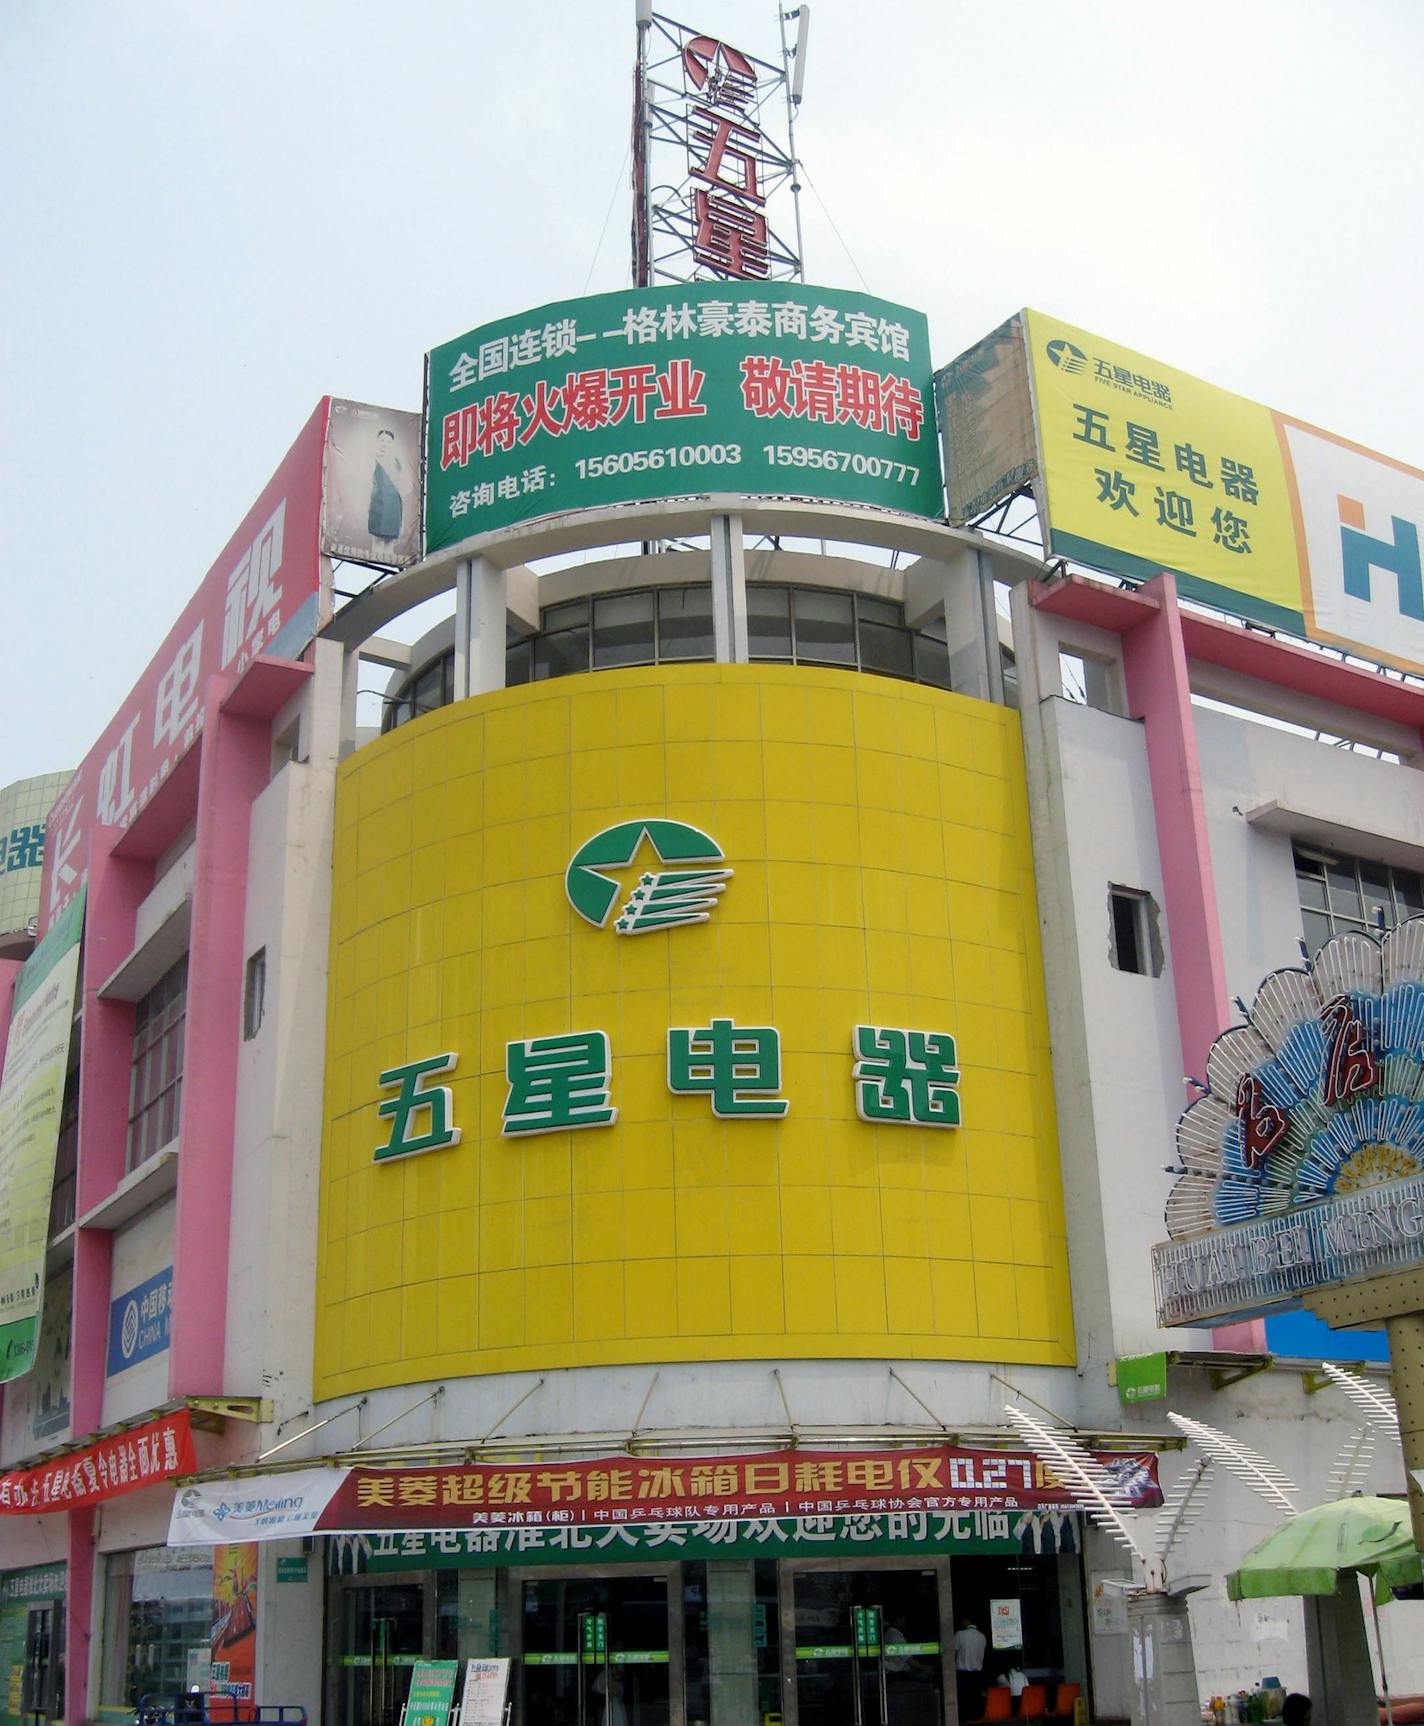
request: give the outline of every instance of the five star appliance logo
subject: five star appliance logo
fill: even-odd
[[[582,845],[571,860],[565,876],[566,895],[577,913],[597,928],[605,927],[626,889],[617,877],[604,871],[630,867],[645,839],[661,865],[698,865],[643,870],[613,923],[616,934],[633,935],[708,921],[733,871],[717,865],[724,861],[720,847],[708,834],[687,824],[664,818],[623,822],[600,831]]]

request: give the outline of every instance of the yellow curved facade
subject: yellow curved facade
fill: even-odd
[[[795,667],[696,665],[598,673],[527,686],[457,704],[392,731],[345,762],[338,781],[316,1356],[317,1395],[495,1371],[657,1361],[807,1357],[912,1358],[1071,1364],[1073,1352],[1066,1249],[1019,721],[1013,711],[904,682]],[[624,937],[579,918],[565,893],[565,869],[584,841],[617,823],[650,818],[681,820],[715,838],[733,875],[706,923]],[[507,1043],[592,1029],[610,1038],[612,1126],[502,1137]],[[851,1032],[860,1023],[951,1033],[956,1039],[962,1126],[868,1124],[857,1115]],[[719,1018],[779,1031],[785,1119],[717,1119],[706,1097],[669,1090],[666,1033]],[[457,1145],[383,1163],[382,1072],[445,1053]]]

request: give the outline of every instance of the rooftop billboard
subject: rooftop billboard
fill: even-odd
[[[567,510],[720,491],[793,496],[886,508],[940,519],[943,499],[926,321],[922,314],[866,295],[791,283],[689,283],[599,295],[548,305],[482,326],[432,350],[427,359],[425,525],[428,554],[482,533]]]
[[[1037,311],[1025,310],[935,375],[945,439],[951,521],[970,521],[1027,484],[1033,485],[1048,554],[1138,580],[1170,571],[1186,596],[1404,671],[1424,670],[1424,614],[1419,537],[1424,518],[1424,473]]]

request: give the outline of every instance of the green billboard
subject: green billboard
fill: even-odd
[[[479,327],[427,355],[425,528],[427,554],[491,530],[566,510],[719,492],[782,496],[864,505],[941,519],[944,505],[924,315],[868,295],[789,282],[746,284],[712,282],[633,290],[559,302]]]

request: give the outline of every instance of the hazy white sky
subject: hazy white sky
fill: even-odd
[[[488,319],[554,299],[627,286],[633,0],[554,0],[513,6],[466,0],[0,0],[0,144],[5,162],[0,297],[5,612],[0,782],[77,763],[116,708],[323,392],[418,409],[423,350]],[[1424,468],[1420,162],[1424,160],[1424,7],[1411,0],[1269,0],[1104,6],[1057,0],[815,0],[799,143],[811,186],[804,203],[808,279],[853,288],[859,281],[828,212],[871,291],[927,311],[936,365],[1030,304]],[[687,0],[674,15],[770,59],[779,41],[772,0]]]

